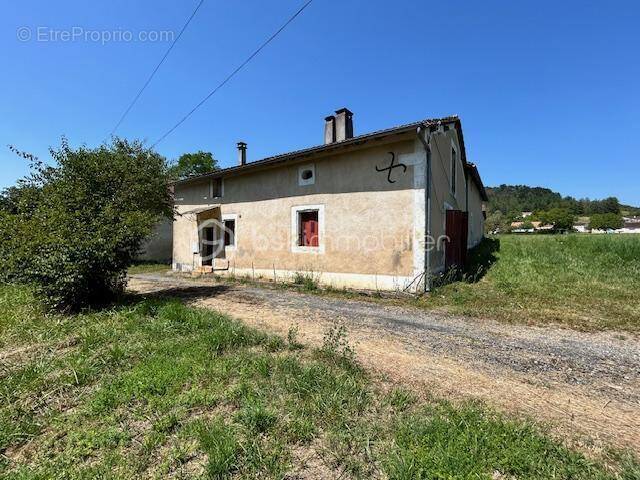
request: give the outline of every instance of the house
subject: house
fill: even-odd
[[[292,279],[296,274],[312,275],[320,283],[340,287],[387,290],[427,290],[433,276],[464,264],[467,250],[482,241],[484,228],[483,202],[488,198],[477,168],[467,160],[461,123],[457,116],[419,121],[354,137],[353,113],[344,107],[324,119],[324,144],[251,162],[247,161],[247,143],[238,142],[238,165],[173,183],[177,215],[173,224],[173,270],[215,272],[221,274],[252,275],[277,280]]]
[[[624,224],[622,228],[615,230],[616,233],[633,233],[640,234],[640,221],[636,220],[636,218],[624,218]]]
[[[511,223],[511,228],[512,233],[533,233],[537,231],[549,231],[554,229],[554,225],[544,224],[540,221],[525,221],[527,222],[520,221],[516,221]],[[532,225],[528,228],[525,228],[525,224],[529,224]]]
[[[586,233],[590,232],[589,223],[584,221],[579,221],[574,223],[573,228],[576,231],[580,233]]]
[[[521,218],[525,218],[529,217],[533,215],[533,212],[529,211],[525,211],[521,212]]]
[[[533,222],[513,221],[510,225],[512,234],[513,233],[534,233],[535,231],[535,226]],[[529,223],[532,225],[528,228],[525,228],[525,223]],[[536,223],[540,224],[542,222],[535,222]]]

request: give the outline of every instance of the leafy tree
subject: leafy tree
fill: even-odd
[[[575,220],[575,216],[569,209],[557,207],[547,211],[539,212],[537,216],[544,223],[553,225],[555,230],[568,230],[572,229]]]
[[[177,162],[169,168],[169,175],[172,180],[184,179],[191,176],[204,174],[220,168],[217,161],[210,152],[199,151],[194,153],[186,153],[180,156]]]
[[[123,290],[126,271],[146,238],[161,218],[173,216],[172,198],[167,187],[168,177],[164,158],[136,142],[114,139],[111,144],[92,149],[84,147],[72,149],[63,137],[61,148],[51,151],[54,165],[48,165],[27,154],[16,152],[31,161],[31,176],[21,180],[10,194],[12,208],[0,212],[0,280],[31,283],[50,306],[63,311],[104,303]]]
[[[523,229],[530,230],[534,229],[534,227],[533,223],[529,220],[525,220],[522,225],[521,228]]]
[[[618,214],[614,213],[604,213],[602,214],[595,214],[590,217],[590,223],[589,225],[591,229],[604,230],[614,229],[622,228],[624,224],[622,217]]]
[[[485,229],[488,234],[495,231],[506,231],[507,229],[508,223],[502,212],[498,210],[488,215],[485,221]]]

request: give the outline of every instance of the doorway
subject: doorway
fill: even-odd
[[[466,264],[467,252],[468,222],[468,213],[458,210],[446,210],[446,232],[447,240],[445,248],[445,266],[447,271],[454,268],[460,270],[464,269]]]
[[[213,266],[214,239],[214,227],[204,227],[202,235],[202,266]]]

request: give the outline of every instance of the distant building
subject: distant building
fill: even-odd
[[[587,222],[576,222],[573,226],[574,230],[580,233],[588,233],[590,230]]]
[[[514,233],[533,233],[537,231],[546,231],[554,229],[554,225],[544,224],[540,221],[524,222],[521,221],[511,222],[511,231]],[[531,228],[524,228],[524,224],[531,224]]]
[[[524,218],[531,217],[529,216],[533,215],[533,212],[522,212],[521,217]]]
[[[631,220],[625,219],[624,225],[622,229],[618,229],[614,232],[619,233],[633,233],[640,234],[640,219],[636,220]]]

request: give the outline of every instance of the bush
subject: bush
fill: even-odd
[[[140,249],[142,243],[162,217],[171,217],[173,209],[171,196],[167,186],[166,164],[164,158],[136,142],[114,139],[111,144],[94,149],[83,147],[72,149],[64,138],[59,150],[51,150],[54,166],[47,165],[28,154],[15,151],[31,162],[31,174],[11,190],[11,209],[0,210],[0,280],[33,284],[49,306],[59,310],[72,310],[109,301],[124,288],[127,269]]]

